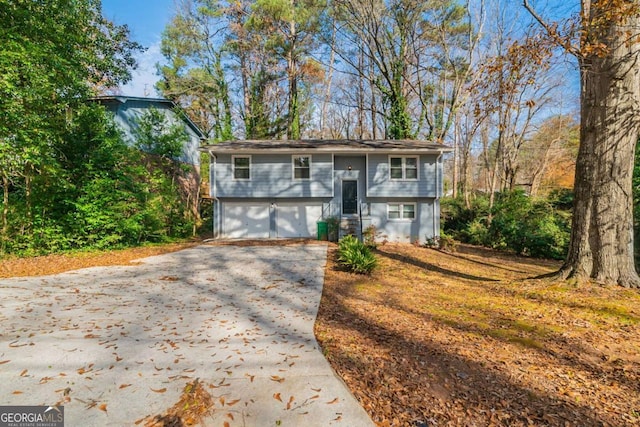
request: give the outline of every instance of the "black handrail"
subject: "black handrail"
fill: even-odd
[[[362,243],[363,241],[363,230],[362,211],[362,203],[359,199],[358,201],[358,205],[359,221],[359,226],[360,230],[359,239]]]

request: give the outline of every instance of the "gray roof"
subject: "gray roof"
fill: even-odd
[[[334,140],[307,139],[303,140],[242,140],[228,141],[207,145],[201,148],[201,151],[216,153],[248,152],[263,152],[267,151],[276,152],[311,151],[351,153],[357,152],[392,151],[436,153],[451,152],[451,148],[444,145],[427,141],[415,140],[348,140],[344,139]]]

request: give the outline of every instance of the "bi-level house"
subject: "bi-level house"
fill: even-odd
[[[440,198],[443,191],[443,154],[451,150],[443,145],[422,141],[394,140],[270,140],[266,141],[231,141],[208,145],[200,150],[210,153],[210,193],[213,200],[213,231],[216,238],[282,238],[317,237],[318,222],[332,221],[339,224],[343,234],[352,233],[359,235],[370,226],[374,226],[379,238],[391,241],[421,242],[439,235]]]

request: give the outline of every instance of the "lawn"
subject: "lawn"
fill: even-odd
[[[385,244],[376,250],[380,266],[371,277],[345,272],[335,264],[335,247],[331,247],[326,272],[324,293],[316,325],[316,335],[329,361],[376,423],[381,426],[499,426],[541,425],[562,426],[627,426],[640,425],[640,292],[630,290],[529,279],[558,268],[558,263],[511,256],[485,249],[461,245],[456,252],[448,253],[409,245]]]

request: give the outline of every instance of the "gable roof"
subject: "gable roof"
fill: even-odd
[[[334,140],[306,139],[304,140],[245,140],[227,141],[204,146],[199,150],[212,153],[263,152],[294,152],[299,151],[310,152],[367,153],[377,151],[391,152],[395,151],[425,153],[438,153],[451,152],[452,148],[432,142],[419,140],[350,140],[344,139]]]
[[[139,97],[119,95],[106,95],[104,96],[98,96],[91,99],[104,105],[125,104],[128,102],[136,102],[150,105],[155,104],[163,105],[172,110],[178,115],[201,140],[205,139],[205,135],[195,123],[181,110],[179,106],[172,101],[164,98],[159,98]]]

